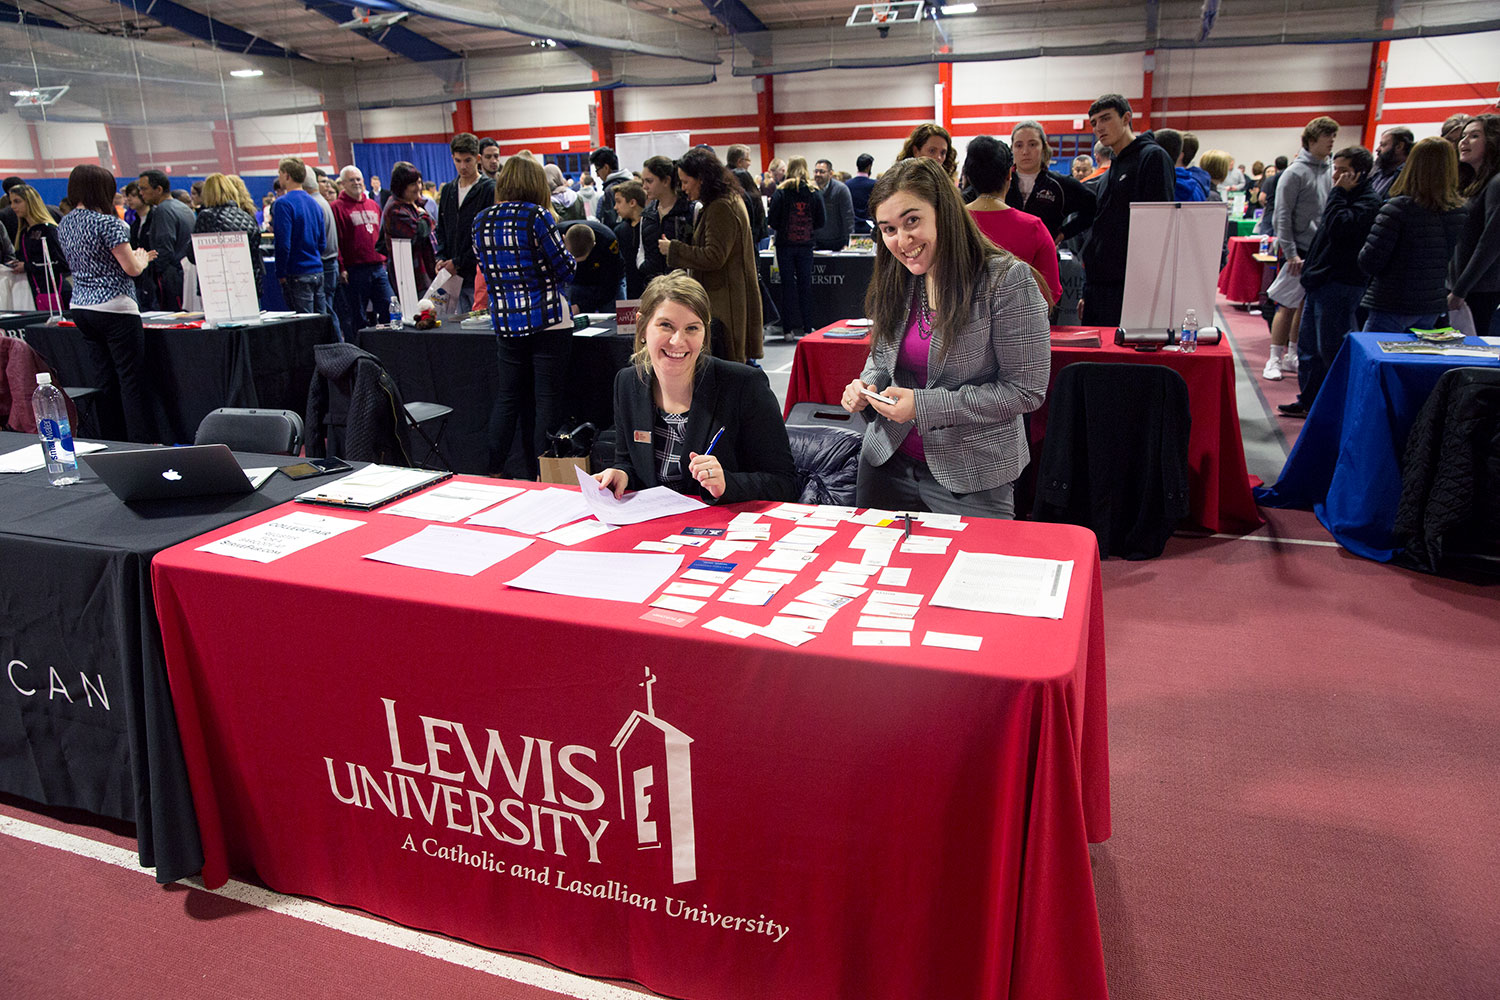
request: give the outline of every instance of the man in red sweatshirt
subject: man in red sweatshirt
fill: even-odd
[[[349,307],[353,314],[346,325],[350,329],[357,330],[368,326],[367,308],[373,305],[374,323],[381,325],[389,323],[389,304],[393,294],[387,275],[385,256],[376,249],[381,217],[380,205],[365,193],[363,173],[353,165],[344,167],[339,176],[340,193],[332,205],[339,241],[339,268],[347,286]]]

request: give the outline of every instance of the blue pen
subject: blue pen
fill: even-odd
[[[713,453],[714,448],[724,432],[724,427],[722,426],[716,433],[704,453],[705,456]]]

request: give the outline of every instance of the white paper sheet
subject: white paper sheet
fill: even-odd
[[[23,473],[35,471],[45,468],[46,460],[40,442],[0,455],[0,474],[9,473]],[[76,456],[104,450],[107,446],[101,443],[74,440],[74,452]]]
[[[903,587],[908,585],[911,569],[907,567],[891,567],[887,566],[879,572],[878,584],[884,587]]]
[[[826,621],[836,613],[838,609],[799,601],[792,601],[782,608],[780,614],[822,620]]]
[[[683,582],[678,581],[667,584],[664,593],[670,595],[694,598],[705,598],[714,596],[718,589],[715,585]]]
[[[651,606],[657,608],[688,613],[696,613],[707,603],[702,600],[666,594],[660,596],[652,602]]]
[[[816,553],[807,553],[792,549],[780,549],[774,551],[764,559],[757,564],[757,568],[772,570],[780,570],[799,571],[818,558]]]
[[[914,618],[919,609],[908,605],[882,604],[872,600],[867,602],[861,610],[860,615],[889,618]]]
[[[870,602],[917,606],[921,604],[924,598],[922,594],[878,589],[870,593]]]
[[[859,617],[856,628],[863,629],[900,631],[911,632],[914,628],[914,621],[908,619],[867,616]]]
[[[586,541],[616,530],[614,526],[603,523],[593,519],[584,519],[537,536],[542,539],[560,545],[569,546]]]
[[[215,324],[224,321],[245,321],[259,319],[260,309],[247,235],[243,232],[223,232],[219,233],[194,233],[192,238],[202,309],[206,321]]]
[[[399,502],[381,511],[386,514],[455,524],[493,505],[523,492],[523,488],[456,481],[448,481],[433,489]]]
[[[643,551],[667,553],[674,553],[680,550],[682,547],[680,543],[671,543],[646,540],[637,543],[633,548],[638,551]]]
[[[587,516],[589,512],[580,495],[574,491],[563,489],[539,489],[525,491],[520,495],[469,519],[466,523],[478,526],[497,527],[528,534],[539,534],[550,531]]]
[[[752,569],[747,571],[743,579],[750,582],[761,582],[775,584],[779,586],[791,582],[796,579],[797,573],[781,572],[764,569]]]
[[[365,556],[366,559],[404,566],[473,577],[527,547],[533,540],[455,527],[428,525],[417,533]]]
[[[606,523],[616,525],[628,525],[703,509],[707,507],[701,500],[681,494],[662,485],[615,498],[610,490],[602,486],[582,469],[575,467],[582,497],[589,513]]]
[[[934,631],[929,631],[923,636],[922,645],[974,651],[980,649],[982,642],[982,637],[978,636]]]
[[[932,605],[970,610],[1059,619],[1063,618],[1073,562],[959,551],[931,601]]]
[[[197,547],[197,550],[262,563],[268,563],[365,524],[361,521],[297,511],[285,515],[273,521],[250,528]]]
[[[759,633],[758,627],[736,619],[721,616],[704,623],[703,627],[707,629],[741,639],[747,638]]]
[[[825,621],[803,617],[775,616],[765,628],[780,629],[793,629],[804,632],[813,633],[822,633],[827,625]]]
[[[903,632],[880,631],[857,631],[852,634],[852,646],[910,646],[910,635]]]
[[[675,555],[628,552],[624,553],[560,550],[550,554],[519,576],[506,582],[512,587],[567,596],[644,603],[664,585],[680,568],[683,557]]]

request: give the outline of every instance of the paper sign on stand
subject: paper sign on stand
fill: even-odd
[[[396,288],[403,318],[408,322],[416,316],[418,299],[415,283],[412,242],[404,239],[391,239],[390,244],[394,271],[396,279]]]
[[[196,259],[197,282],[205,320],[212,324],[224,321],[242,321],[258,319],[260,315],[259,299],[252,267],[247,235],[243,232],[193,234],[194,255]]]
[[[636,328],[640,305],[640,299],[615,300],[615,314],[618,334],[634,337],[636,333]]]

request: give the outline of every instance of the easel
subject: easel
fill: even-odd
[[[1221,202],[1132,203],[1124,294],[1117,341],[1135,341],[1141,349],[1154,349],[1175,341],[1177,328],[1187,309],[1194,309],[1202,322],[1214,314],[1216,284],[1228,216],[1228,206]]]

